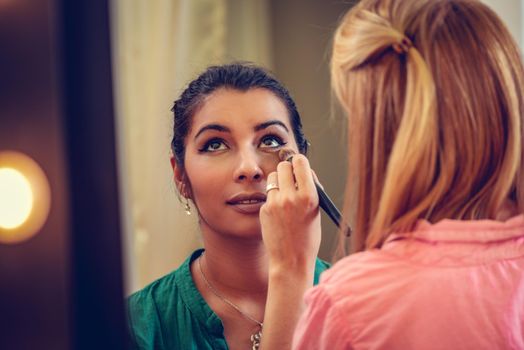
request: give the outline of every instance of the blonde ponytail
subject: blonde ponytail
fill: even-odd
[[[435,180],[432,176],[418,176],[422,168],[426,174],[434,174],[437,164],[438,131],[437,126],[435,86],[431,74],[417,48],[413,48],[407,51],[406,94],[404,108],[394,144],[390,154],[378,209],[371,226],[370,234],[366,246],[373,247],[380,246],[389,232],[393,230],[405,230],[410,229],[410,225],[423,213],[427,212],[432,203],[427,200],[421,200],[422,195],[430,191]],[[407,207],[411,209],[406,213]]]
[[[333,91],[347,113],[349,133],[349,164],[344,214],[353,227],[352,251],[380,247],[391,233],[411,230],[419,219],[436,222],[442,219],[495,219],[505,203],[511,200],[523,212],[524,191],[520,179],[524,176],[522,158],[524,71],[517,46],[502,23],[492,11],[480,2],[467,0],[436,1],[432,0],[363,0],[342,19],[334,38],[331,71]]]

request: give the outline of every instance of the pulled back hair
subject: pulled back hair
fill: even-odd
[[[257,88],[265,89],[271,92],[280,99],[287,109],[290,121],[299,151],[304,154],[307,152],[308,143],[303,133],[301,119],[296,106],[287,89],[266,70],[262,68],[249,63],[234,63],[230,64],[209,67],[193,81],[189,83],[188,87],[183,91],[179,99],[175,101],[172,109],[174,116],[173,138],[171,144],[172,151],[178,165],[184,169],[185,140],[191,128],[194,115],[202,105],[205,98],[221,87],[244,91]]]
[[[523,67],[517,46],[503,23],[491,9],[476,0],[363,0],[345,15],[335,34],[331,66],[332,88],[348,116],[349,140],[349,167],[346,193],[345,214],[355,229],[352,244],[352,251],[380,247],[392,232],[410,232],[419,218],[434,223],[445,218],[461,220],[495,219],[508,200],[513,201],[521,213],[523,202],[522,187]]]

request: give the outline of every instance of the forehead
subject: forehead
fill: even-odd
[[[245,91],[241,91],[233,89],[222,88],[217,90],[205,98],[201,106],[196,112],[193,117],[192,133],[205,124],[214,123],[222,124],[231,128],[241,128],[245,127],[250,128],[270,119],[282,121],[291,131],[291,128],[287,108],[280,98],[267,89],[257,88]]]

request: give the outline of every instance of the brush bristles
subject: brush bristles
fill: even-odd
[[[282,161],[290,161],[294,154],[296,154],[297,153],[293,150],[289,148],[284,148],[279,151],[279,159]]]

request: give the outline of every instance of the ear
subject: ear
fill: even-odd
[[[173,170],[174,176],[175,181],[177,181],[177,177],[181,176],[179,175],[180,171],[175,159],[174,155],[171,155],[170,158],[170,163]]]
[[[184,170],[180,167],[176,161],[175,157],[171,154],[170,160],[171,166],[173,170],[175,184],[179,192],[183,197],[188,198],[190,197],[190,193],[189,188],[185,174]]]

